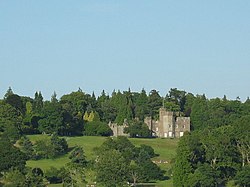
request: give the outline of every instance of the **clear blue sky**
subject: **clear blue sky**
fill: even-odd
[[[250,0],[244,0],[146,0],[76,0],[72,1],[66,0],[0,0],[0,95],[1,99],[10,85],[16,94],[34,97],[35,91],[41,91],[45,98],[49,99],[53,92],[57,91],[58,97],[76,90],[80,87],[87,93],[94,91],[98,96],[103,89],[110,94],[114,89],[127,90],[129,86],[132,91],[140,91],[144,87],[148,93],[152,88],[158,90],[163,96],[172,88],[176,88],[197,94],[205,94],[210,98],[228,96],[231,100],[239,96],[243,102],[250,93]]]

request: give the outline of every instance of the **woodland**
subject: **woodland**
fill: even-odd
[[[86,171],[92,171],[97,183],[101,186],[127,186],[128,182],[134,185],[138,182],[147,182],[172,178],[174,186],[178,187],[223,186],[229,185],[234,186],[250,186],[250,98],[242,102],[239,97],[232,101],[226,97],[220,98],[207,98],[205,94],[197,95],[172,87],[165,96],[161,96],[157,90],[151,90],[148,94],[144,89],[140,92],[114,90],[110,96],[103,91],[97,98],[94,93],[89,94],[80,89],[64,95],[58,99],[55,91],[52,95],[50,100],[44,100],[41,92],[35,92],[34,97],[22,96],[15,93],[9,88],[0,103],[0,181],[2,186],[44,186],[48,183],[61,183],[65,186],[81,186],[86,183]],[[191,117],[191,132],[186,132],[183,137],[179,139],[176,157],[172,160],[173,166],[169,171],[165,171],[152,162],[152,158],[156,156],[152,147],[144,145],[136,147],[126,137],[108,138],[101,146],[96,148],[96,160],[87,160],[83,149],[77,146],[70,150],[65,137],[86,136],[112,136],[112,131],[108,125],[109,121],[122,125],[125,119],[128,124],[126,132],[137,138],[151,138],[151,132],[143,122],[145,117],[149,116],[158,120],[158,112],[161,106],[171,111],[179,112],[182,116]],[[26,161],[31,159],[35,160],[59,157],[67,153],[71,161],[65,167],[60,169],[53,168],[45,174],[40,168],[26,168]],[[48,134],[50,138],[33,142],[27,136],[36,134]]]

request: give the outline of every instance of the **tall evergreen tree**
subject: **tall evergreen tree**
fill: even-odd
[[[5,99],[11,95],[15,93],[13,92],[11,87],[10,86],[4,96],[4,100]]]
[[[159,108],[162,107],[162,100],[163,100],[159,94],[158,91],[154,90],[151,90],[149,94],[148,101],[148,106],[150,111],[149,112],[150,116],[154,118],[158,118],[158,116]]]
[[[33,103],[33,110],[34,112],[39,114],[41,111],[43,107],[43,97],[41,92],[37,92],[36,91],[35,96]]]

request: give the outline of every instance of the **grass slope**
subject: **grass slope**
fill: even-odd
[[[176,153],[176,149],[178,141],[177,139],[159,139],[161,138],[151,139],[132,138],[128,139],[136,146],[140,146],[142,144],[148,145],[152,147],[155,151],[156,154],[160,155],[152,160],[154,160],[160,162],[160,161],[165,162],[167,161],[169,163],[159,163],[160,167],[163,169],[168,170],[171,166],[169,162],[175,157]],[[104,137],[86,136],[83,136],[79,137],[65,137],[67,141],[70,148],[71,148],[77,145],[81,146],[84,149],[87,159],[91,159],[95,157],[93,150],[94,148],[99,146],[103,143],[106,138]],[[44,171],[48,169],[52,166],[59,168],[64,166],[68,161],[69,163],[68,154],[56,159],[46,159],[35,161],[33,160],[27,161],[27,166],[32,167],[39,167],[44,170]],[[159,181],[156,185],[159,187],[165,187],[172,186],[172,180],[168,180],[166,181]],[[49,137],[46,135],[31,135],[29,137],[32,142],[34,142],[40,139],[47,138]]]

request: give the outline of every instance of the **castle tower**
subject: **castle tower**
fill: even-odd
[[[175,126],[175,121],[174,112],[167,111],[163,108],[160,108],[159,115],[159,135],[157,136],[166,138],[169,137],[175,137],[175,130],[174,132]]]
[[[155,125],[157,125],[159,130],[158,130],[156,134],[158,137],[167,138],[173,138],[177,137],[178,138],[184,135],[185,130],[186,131],[190,132],[190,117],[180,117],[180,113],[176,113],[171,111],[166,111],[166,109],[162,108],[160,108],[159,113],[159,120],[157,124],[155,122]]]

